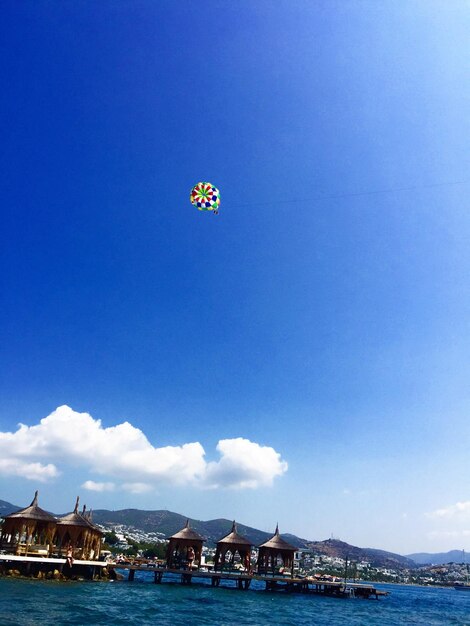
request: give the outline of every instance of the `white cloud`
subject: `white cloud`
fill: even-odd
[[[127,482],[122,485],[123,490],[127,491],[134,494],[139,494],[146,493],[152,490],[152,485],[145,483],[139,482],[127,483]]]
[[[91,480],[87,480],[82,484],[82,488],[91,491],[100,492],[109,491],[113,491],[116,485],[112,482],[96,482]]]
[[[440,519],[451,519],[470,520],[470,501],[463,502],[458,502],[455,504],[439,509],[427,514],[428,517]]]
[[[12,457],[8,458],[4,452],[1,459],[0,457],[0,475],[19,476],[35,481],[44,482],[59,475],[57,468],[52,464],[43,465],[43,464],[36,462],[29,462],[17,459]]]
[[[454,539],[470,537],[470,530],[434,530],[436,531],[431,531],[426,534],[431,539],[436,539],[449,538]]]
[[[217,449],[222,458],[217,462],[208,463],[206,471],[206,482],[208,487],[218,487],[222,486],[240,488],[256,488],[260,486],[271,486],[274,478],[283,474],[287,471],[288,465],[272,447],[262,446],[247,439],[238,438],[218,441]]]
[[[220,440],[216,448],[222,458],[216,462],[206,462],[204,447],[198,442],[186,443],[179,446],[154,447],[141,430],[127,422],[104,428],[99,420],[86,413],[79,413],[66,406],[62,406],[33,426],[19,425],[17,432],[0,432],[0,475],[20,475],[33,480],[46,480],[56,477],[59,473],[57,467],[51,463],[42,466],[41,460],[53,461],[58,464],[72,465],[105,477],[124,481],[121,487],[134,493],[141,493],[160,484],[193,485],[203,487],[220,487],[253,488],[271,485],[275,477],[287,472],[287,464],[273,448],[261,445],[242,438]],[[84,488],[99,491],[111,490],[111,482],[97,482],[90,480],[84,483]]]

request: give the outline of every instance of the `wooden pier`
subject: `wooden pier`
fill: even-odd
[[[91,580],[95,579],[96,575],[109,566],[105,561],[95,561],[74,559],[72,567],[69,566],[65,558],[56,558],[44,556],[23,556],[8,554],[0,554],[0,567],[7,569],[17,569],[21,575],[30,576],[42,572],[52,572],[56,570],[62,575],[80,577]]]
[[[115,563],[103,561],[74,560],[72,568],[68,568],[66,559],[43,556],[23,556],[7,554],[0,554],[0,565],[7,569],[18,569],[22,575],[31,576],[40,571],[51,571],[56,570],[62,574],[79,576],[91,580],[100,578],[99,572],[106,569],[111,579],[117,579],[116,570],[124,570],[128,572],[127,578],[129,582],[135,581],[135,572],[143,572],[153,575],[153,583],[162,585],[164,578],[177,580],[184,585],[190,585],[193,581],[198,582],[209,581],[212,587],[217,588],[223,583],[229,583],[225,586],[247,591],[253,582],[264,584],[264,589],[269,592],[283,591],[289,593],[300,593],[321,595],[342,598],[354,597],[367,599],[373,597],[377,599],[381,596],[387,596],[388,592],[377,590],[373,585],[338,581],[319,580],[311,577],[272,576],[233,571],[209,571],[172,568],[139,563]]]
[[[24,563],[27,562],[35,563],[54,564],[63,565],[67,562],[65,558],[56,558],[44,556],[39,557],[29,556],[21,556],[9,554],[0,554],[0,562]],[[73,564],[99,567],[107,567],[108,563],[104,561],[97,561],[81,560],[75,559]],[[115,567],[114,563],[112,567]]]
[[[209,580],[212,587],[219,587],[222,581],[235,583],[235,587],[241,590],[249,590],[253,580],[265,584],[265,591],[280,591],[323,595],[337,597],[355,597],[367,599],[373,597],[377,599],[381,596],[387,596],[388,592],[377,590],[373,585],[369,584],[323,581],[308,577],[303,578],[280,576],[268,576],[238,572],[227,572],[217,571],[213,572],[197,570],[186,570],[163,567],[152,568],[147,565],[133,564],[108,564],[108,569],[128,570],[127,581],[134,581],[136,572],[154,573],[154,584],[162,584],[164,577],[170,574],[172,578],[178,577],[182,585],[190,585],[193,581]]]

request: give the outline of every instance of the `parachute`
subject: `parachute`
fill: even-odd
[[[190,195],[190,202],[201,211],[212,211],[217,215],[220,204],[220,191],[209,182],[198,182],[192,189]]]

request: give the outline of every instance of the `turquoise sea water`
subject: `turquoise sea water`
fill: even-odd
[[[470,594],[459,593],[452,589],[425,588],[378,585],[392,594],[379,600],[343,599],[251,590],[241,591],[234,589],[213,589],[205,585],[195,584],[189,587],[171,583],[159,585],[152,584],[149,577],[136,575],[135,582],[70,582],[0,579],[0,626],[67,625],[135,624],[144,625],[254,625],[269,624],[286,626],[298,624],[364,626],[413,625],[434,626],[449,625],[470,626]]]

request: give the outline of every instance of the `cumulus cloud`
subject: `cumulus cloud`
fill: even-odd
[[[134,493],[142,493],[160,484],[191,485],[214,488],[218,487],[253,488],[271,485],[275,477],[287,472],[287,464],[274,449],[242,438],[220,440],[216,448],[220,456],[218,461],[206,462],[204,448],[199,442],[185,443],[179,446],[154,447],[141,430],[127,422],[104,428],[100,419],[95,419],[87,413],[79,413],[66,406],[62,406],[33,426],[21,424],[16,432],[0,432],[0,475],[20,475],[33,480],[45,481],[56,477],[59,473],[57,466],[51,463],[43,466],[42,460],[83,468],[98,475],[124,481],[120,487]],[[116,487],[113,482],[88,480],[83,484],[84,488],[96,491],[108,491]]]
[[[122,484],[122,489],[131,493],[135,494],[139,494],[146,493],[152,490],[152,485],[147,483],[137,482],[132,482],[130,483],[126,482]]]
[[[9,459],[5,453],[1,459],[0,457],[0,475],[19,476],[35,481],[44,482],[59,475],[57,468],[52,464],[44,465],[38,462],[29,462],[11,457]]]
[[[86,489],[86,490],[98,492],[113,491],[116,485],[112,482],[96,482],[91,480],[87,480],[82,484],[82,488]]]
[[[220,440],[216,448],[221,456],[220,461],[207,463],[205,479],[208,487],[256,488],[260,486],[271,486],[275,477],[280,476],[287,471],[288,465],[272,447],[262,446],[247,439],[241,438]]]
[[[470,520],[470,501],[466,501],[462,502],[458,502],[455,504],[439,509],[427,514],[428,517],[440,519],[451,519]]]

